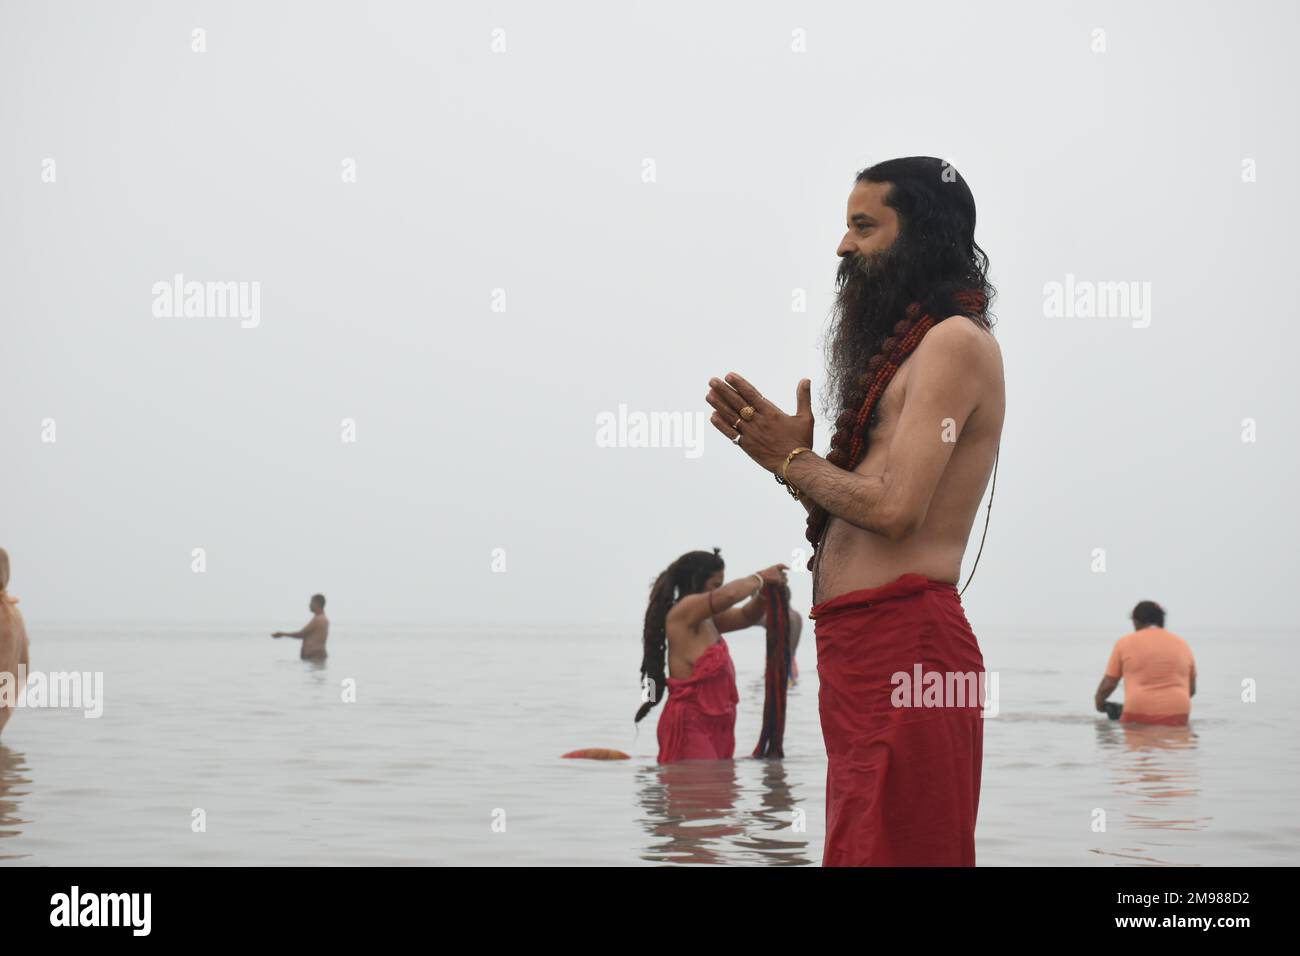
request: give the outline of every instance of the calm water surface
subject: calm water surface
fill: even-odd
[[[639,634],[407,630],[336,623],[324,668],[297,661],[296,642],[272,640],[253,628],[147,627],[103,631],[31,625],[35,669],[104,672],[104,713],[94,720],[74,710],[19,710],[0,743],[0,859],[9,864],[602,864],[818,865],[822,851],[825,759],[817,716],[815,653],[811,632],[800,650],[801,680],[790,695],[785,759],[656,766],[655,710],[634,737]],[[1190,728],[1129,730],[1090,712],[1090,699],[1117,633],[981,633],[986,665],[999,673],[999,716],[987,720],[977,850],[980,865],[1179,865],[1300,863],[1300,829],[1291,816],[1300,788],[1299,700],[1281,680],[1300,662],[1294,634],[1187,632],[1201,675]],[[758,738],[762,692],[762,632],[752,629],[729,637],[739,681],[738,753],[749,754]],[[617,747],[634,756],[622,762],[560,760],[559,754],[583,746]],[[1241,703],[1241,681],[1257,681],[1259,702]],[[206,833],[191,827],[197,808],[206,816]]]

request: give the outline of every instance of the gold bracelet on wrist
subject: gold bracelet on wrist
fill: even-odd
[[[803,452],[811,451],[811,449],[806,447],[797,447],[791,451],[785,460],[782,466],[780,475],[775,475],[777,482],[785,486],[791,495],[796,500],[801,500],[801,491],[788,481],[787,471],[790,463],[797,455]]]

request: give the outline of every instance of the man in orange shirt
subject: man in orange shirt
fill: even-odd
[[[1135,630],[1116,642],[1095,697],[1097,712],[1106,712],[1106,699],[1117,687],[1121,679],[1126,681],[1124,705],[1120,719],[1125,722],[1172,725],[1186,725],[1190,712],[1190,698],[1195,694],[1196,680],[1195,662],[1189,646],[1183,638],[1164,629],[1165,612],[1156,602],[1142,601],[1132,611],[1132,620]]]

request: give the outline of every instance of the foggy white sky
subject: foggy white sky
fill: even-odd
[[[803,545],[803,508],[709,426],[699,458],[680,448],[598,448],[596,416],[618,410],[703,412],[707,377],[734,369],[788,404],[800,376],[823,382],[821,338],[830,306],[847,196],[858,169],[896,155],[934,155],[955,161],[979,203],[977,239],[991,256],[1009,402],[989,541],[966,601],[978,634],[990,627],[1115,627],[1139,598],[1164,602],[1171,627],[1291,627],[1295,564],[1295,303],[1296,7],[1286,3],[729,4],[494,4],[481,10],[412,4],[46,4],[6,2],[0,22],[0,243],[3,295],[0,533],[29,622],[173,620],[299,625],[310,592],[325,591],[334,619],[639,627],[650,579],[683,550],[719,546],[735,575],[784,560]],[[154,316],[152,286],[179,273],[188,280],[260,282],[260,320]],[[1151,321],[1044,316],[1045,283],[1081,281],[1151,283]],[[191,550],[206,549],[207,573],[191,572]],[[792,579],[803,608],[811,593],[806,573]],[[793,290],[807,290],[807,312],[791,311]],[[192,52],[192,29],[206,30],[206,53]],[[1106,549],[1106,573],[1092,571],[1093,548]],[[356,442],[341,441],[343,418],[356,420]],[[806,52],[792,52],[793,30],[806,30]],[[1242,442],[1245,418],[1256,420],[1257,441]]]

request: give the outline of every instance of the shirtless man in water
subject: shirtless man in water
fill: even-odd
[[[7,592],[10,576],[10,563],[8,553],[0,547],[0,690],[5,691],[0,696],[0,732],[13,715],[13,707],[9,706],[10,701],[16,703],[26,683],[28,673],[30,669],[30,652],[28,638],[23,617],[17,606],[19,600]]]
[[[329,631],[329,622],[324,612],[325,600],[324,595],[316,594],[310,599],[309,608],[313,616],[304,628],[297,632],[273,632],[272,638],[288,637],[302,640],[300,658],[305,660],[324,661],[327,657],[325,646]]]
[[[709,382],[713,425],[787,488],[806,509],[812,561],[821,715],[828,756],[826,865],[972,865],[982,759],[982,725],[978,708],[961,693],[918,707],[922,691],[898,696],[899,675],[938,674],[945,687],[967,687],[978,673],[982,692],[983,660],[955,590],[975,516],[993,471],[1005,410],[1002,358],[987,317],[987,258],[974,242],[975,204],[965,180],[947,163],[924,156],[881,163],[861,172],[849,197],[828,353],[830,407],[838,413],[831,450],[824,458],[809,450],[814,440],[810,380],[798,383],[795,415],[787,415],[735,372]]]

